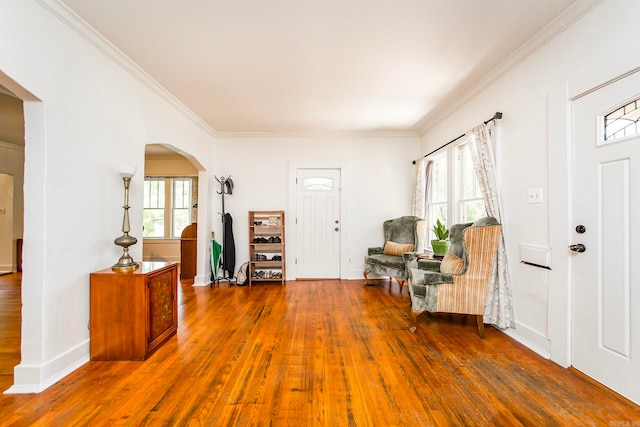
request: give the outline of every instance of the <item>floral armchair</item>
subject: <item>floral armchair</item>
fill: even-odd
[[[368,248],[368,253],[364,260],[365,267],[364,272],[365,285],[369,285],[367,275],[371,272],[383,276],[395,279],[399,283],[400,293],[402,293],[403,286],[408,277],[408,273],[403,256],[407,252],[411,252],[417,249],[421,251],[426,230],[426,222],[419,217],[411,216],[405,216],[384,221],[383,225],[384,245],[380,247],[372,247]],[[391,286],[391,280],[388,285]]]
[[[483,315],[489,286],[496,258],[497,248],[502,228],[495,218],[487,217],[480,219],[473,223],[455,224],[450,227],[451,248],[440,264],[428,263],[420,265],[421,261],[417,259],[417,254],[407,254],[405,258],[406,266],[409,276],[409,287],[414,324],[411,329],[412,334],[416,331],[418,316],[424,312],[442,312],[475,315],[480,338],[484,338],[484,330]]]

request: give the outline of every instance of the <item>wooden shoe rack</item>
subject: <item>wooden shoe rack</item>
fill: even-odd
[[[248,215],[249,239],[249,286],[261,282],[280,282],[283,286],[285,283],[285,211],[249,211]]]

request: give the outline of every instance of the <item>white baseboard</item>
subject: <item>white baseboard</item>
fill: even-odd
[[[210,278],[210,274],[205,274],[207,275],[196,275],[194,278],[194,282],[192,286],[201,286],[201,287],[205,286],[209,286],[211,282]]]
[[[16,271],[13,265],[0,265],[0,274],[11,273],[15,271]]]
[[[517,341],[546,359],[550,359],[550,341],[542,334],[516,321],[516,328],[498,329]]]
[[[26,365],[22,363],[18,365],[14,368],[14,385],[4,392],[4,394],[24,394],[39,393],[51,386],[86,363],[90,360],[89,351],[89,341],[88,339],[65,353],[57,357],[42,365]]]

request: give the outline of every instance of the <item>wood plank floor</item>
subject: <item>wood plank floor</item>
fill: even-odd
[[[540,357],[493,328],[486,328],[486,340],[479,339],[474,322],[450,315],[421,317],[417,334],[410,334],[411,319],[407,291],[400,297],[397,285],[364,287],[362,281],[289,281],[286,286],[263,284],[252,287],[193,287],[183,283],[180,288],[178,333],[145,362],[90,362],[40,394],[0,396],[0,425],[93,426],[183,425],[226,426],[419,426],[431,425],[498,426],[640,425],[640,408],[579,374],[564,369]],[[4,391],[12,384],[11,367],[19,360],[18,348],[9,348],[19,330],[19,305],[12,301],[16,285],[6,276],[0,277],[1,303],[0,385]]]

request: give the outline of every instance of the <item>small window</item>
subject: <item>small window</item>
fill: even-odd
[[[465,144],[458,147],[458,156],[460,162],[459,169],[460,176],[458,181],[460,186],[460,190],[458,199],[459,205],[459,220],[461,223],[472,222],[486,215],[486,211],[483,196],[475,173],[472,156],[468,144]]]
[[[334,180],[330,178],[324,177],[311,177],[302,179],[302,191],[334,191]]]
[[[640,116],[640,98],[627,104],[604,116],[604,141],[609,142],[615,139],[626,137],[638,134],[640,133],[640,127],[638,123]]]
[[[431,229],[438,219],[445,224],[448,224],[447,199],[448,195],[447,188],[447,152],[444,153],[433,159],[430,178],[430,188],[428,189],[427,212],[428,224]]]
[[[175,178],[172,180],[173,186],[173,204],[172,227],[171,238],[180,238],[182,232],[184,228],[191,224],[191,209],[192,207],[191,178]]]
[[[144,188],[143,233],[143,237],[151,237],[160,238],[164,237],[165,217],[165,181],[163,177],[159,179],[145,179],[144,184]]]
[[[143,238],[179,239],[184,228],[192,223],[192,217],[194,205],[197,201],[197,195],[192,190],[197,183],[191,177],[155,177],[153,178],[145,178],[144,187],[143,232]]]

